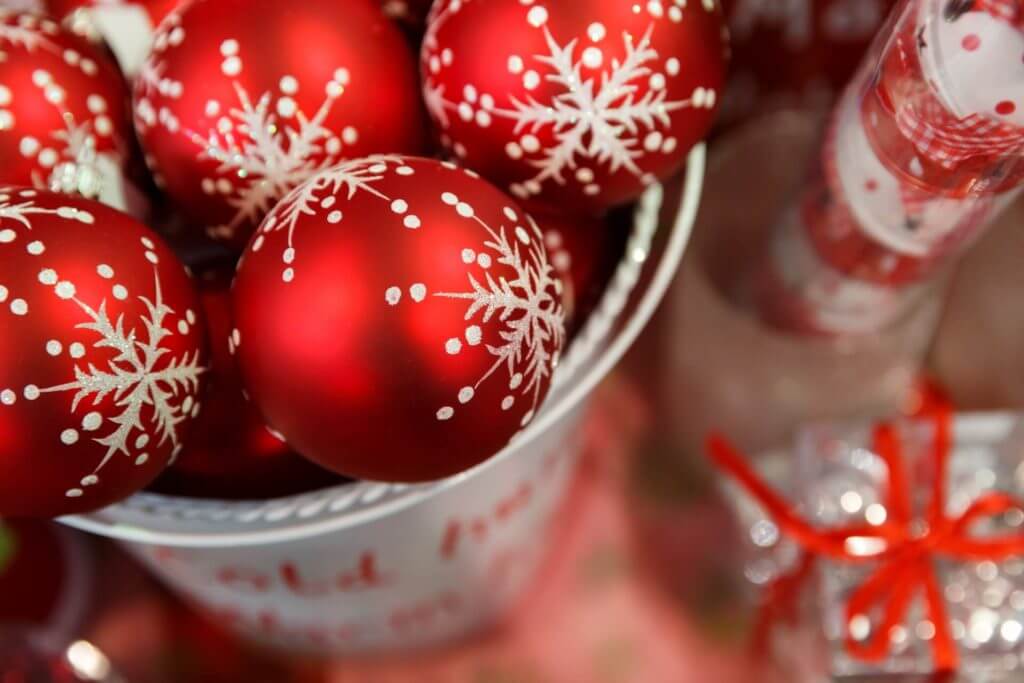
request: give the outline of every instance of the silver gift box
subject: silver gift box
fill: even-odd
[[[938,628],[928,619],[923,584],[918,585],[902,623],[889,630],[887,657],[873,663],[853,656],[845,644],[847,636],[863,641],[876,636],[885,602],[865,614],[847,616],[847,603],[856,590],[879,569],[879,561],[848,562],[819,558],[803,589],[798,626],[777,623],[773,649],[784,663],[803,672],[801,680],[818,681],[832,678],[846,682],[862,680],[923,681],[934,672],[933,643]],[[831,424],[811,426],[798,435],[794,451],[766,454],[756,462],[760,474],[794,505],[802,518],[821,530],[884,524],[891,514],[886,505],[890,470],[873,449],[872,426]],[[943,596],[948,629],[961,659],[957,680],[984,683],[1024,680],[1024,557],[1001,561],[968,561],[938,557],[933,562]],[[957,415],[953,423],[953,438],[946,468],[945,516],[957,519],[981,496],[999,491],[1024,500],[1024,425],[1018,416],[1006,414]],[[793,540],[786,538],[757,502],[731,482],[728,487],[745,531],[750,554],[743,571],[748,581],[761,590],[794,569],[803,552]],[[913,514],[912,527],[921,527],[933,494],[934,460],[932,453],[935,421],[926,419],[897,422]],[[1017,509],[971,525],[971,536],[978,537],[1024,533],[1024,511]],[[867,535],[847,540],[847,550],[869,556],[878,552],[879,539]]]

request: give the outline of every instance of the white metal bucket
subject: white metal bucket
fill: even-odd
[[[681,199],[667,221],[663,215],[664,189],[652,186],[639,203],[627,251],[601,303],[574,342],[557,371],[552,392],[534,422],[497,456],[470,471],[442,481],[412,486],[359,482],[277,500],[246,502],[201,500],[145,493],[90,515],[63,518],[65,524],[118,540],[172,587],[201,607],[223,617],[237,632],[278,648],[336,655],[424,647],[470,634],[499,618],[527,588],[547,550],[550,523],[566,493],[578,455],[581,418],[593,389],[626,352],[655,310],[679,265],[696,216],[704,170],[705,150],[702,144],[690,153]]]

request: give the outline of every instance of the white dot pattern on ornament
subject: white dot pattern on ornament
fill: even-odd
[[[550,102],[528,96],[525,101],[513,99],[499,106],[491,94],[482,94],[474,82],[461,85],[462,101],[449,101],[438,77],[451,60],[443,58],[452,49],[441,45],[439,34],[460,6],[453,3],[432,15],[424,44],[428,70],[424,91],[428,110],[444,132],[452,130],[450,112],[454,112],[459,120],[487,129],[495,116],[511,120],[516,131],[529,131],[518,140],[504,142],[504,152],[510,160],[524,163],[524,171],[535,174],[508,187],[515,196],[526,199],[540,194],[548,183],[565,184],[582,157],[608,168],[610,172],[633,174],[642,186],[652,183],[652,176],[641,169],[640,162],[649,154],[681,154],[677,139],[667,134],[673,112],[687,108],[714,108],[717,98],[714,89],[698,87],[684,100],[674,93],[682,65],[676,56],[661,56],[651,41],[660,21],[683,22],[686,0],[639,0],[631,6],[634,14],[645,14],[652,20],[645,34],[638,38],[624,31],[619,39],[614,38],[605,23],[592,22],[584,27],[580,36],[568,37],[573,43],[559,41],[551,32],[548,9],[542,5],[524,1],[526,26],[542,33],[551,51],[527,56],[511,53],[504,65],[508,72],[521,78],[524,89],[535,93],[543,82],[564,90]],[[588,178],[575,178],[585,196],[598,196],[602,189],[592,171]],[[455,139],[447,132],[442,137],[461,159],[469,155],[468,141]],[[627,102],[620,97],[621,90],[611,93],[610,83],[625,83],[637,91]],[[606,49],[610,39],[625,49],[625,59],[608,59]],[[546,128],[555,142],[541,144],[536,133]],[[488,111],[478,111],[472,103],[489,97]],[[596,140],[591,146],[581,146],[577,141],[588,136]],[[714,0],[702,0],[705,11],[714,11]],[[571,44],[587,41],[574,51]]]

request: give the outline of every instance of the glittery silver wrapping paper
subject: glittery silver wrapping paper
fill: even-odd
[[[884,522],[888,515],[884,502],[889,470],[872,449],[870,426],[847,426],[830,424],[808,428],[798,437],[795,451],[758,460],[759,470],[776,489],[797,506],[803,518],[823,529]],[[781,635],[774,639],[775,652],[790,663],[807,655],[792,651],[794,636],[807,647],[807,629],[818,631],[826,644],[824,668],[837,681],[922,681],[934,671],[931,649],[936,627],[927,618],[922,590],[918,591],[902,625],[889,632],[890,654],[882,663],[863,662],[849,654],[843,642],[846,632],[865,639],[878,622],[880,613],[847,620],[846,605],[851,595],[878,567],[877,563],[852,564],[821,560],[805,587],[800,629],[779,625]],[[1001,562],[960,562],[940,560],[936,564],[949,619],[949,629],[959,649],[961,669],[956,681],[975,683],[999,683],[1024,680],[1024,557]],[[946,515],[957,518],[981,495],[999,490],[1024,499],[1024,427],[1014,426],[1020,418],[1003,415],[969,415],[956,419],[953,448],[948,461]],[[744,570],[747,580],[761,588],[793,567],[799,552],[794,542],[781,537],[775,524],[746,495],[733,495],[752,552]],[[931,449],[933,428],[930,422],[906,422],[899,426],[915,515],[922,517],[932,495]],[[1024,532],[1024,511],[1013,511],[993,521],[974,525],[974,534]]]

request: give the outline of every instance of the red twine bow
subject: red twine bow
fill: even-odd
[[[951,444],[951,412],[945,408],[934,413],[935,434],[930,454],[935,466],[931,500],[924,519],[913,518],[911,488],[906,473],[901,439],[892,424],[882,424],[874,429],[874,450],[887,466],[888,480],[884,497],[888,518],[880,525],[857,524],[841,528],[820,530],[801,518],[790,504],[759,477],[742,455],[723,437],[714,433],[707,441],[708,456],[763,506],[782,532],[801,547],[804,553],[793,572],[781,577],[769,587],[754,642],[763,646],[773,621],[793,616],[796,598],[819,557],[846,563],[876,563],[873,573],[853,592],[846,606],[847,624],[857,617],[866,618],[876,607],[884,614],[881,623],[866,640],[856,640],[848,633],[844,645],[852,655],[866,662],[882,661],[888,654],[891,628],[903,624],[914,597],[923,592],[927,615],[936,629],[931,647],[936,671],[953,671],[959,667],[959,654],[950,632],[949,619],[934,562],[939,557],[962,561],[1001,561],[1024,554],[1024,535],[1018,533],[982,539],[971,536],[972,525],[1024,507],[1020,501],[997,491],[977,498],[964,513],[954,518],[946,515],[945,475]],[[877,552],[864,553],[864,547],[877,546]]]

